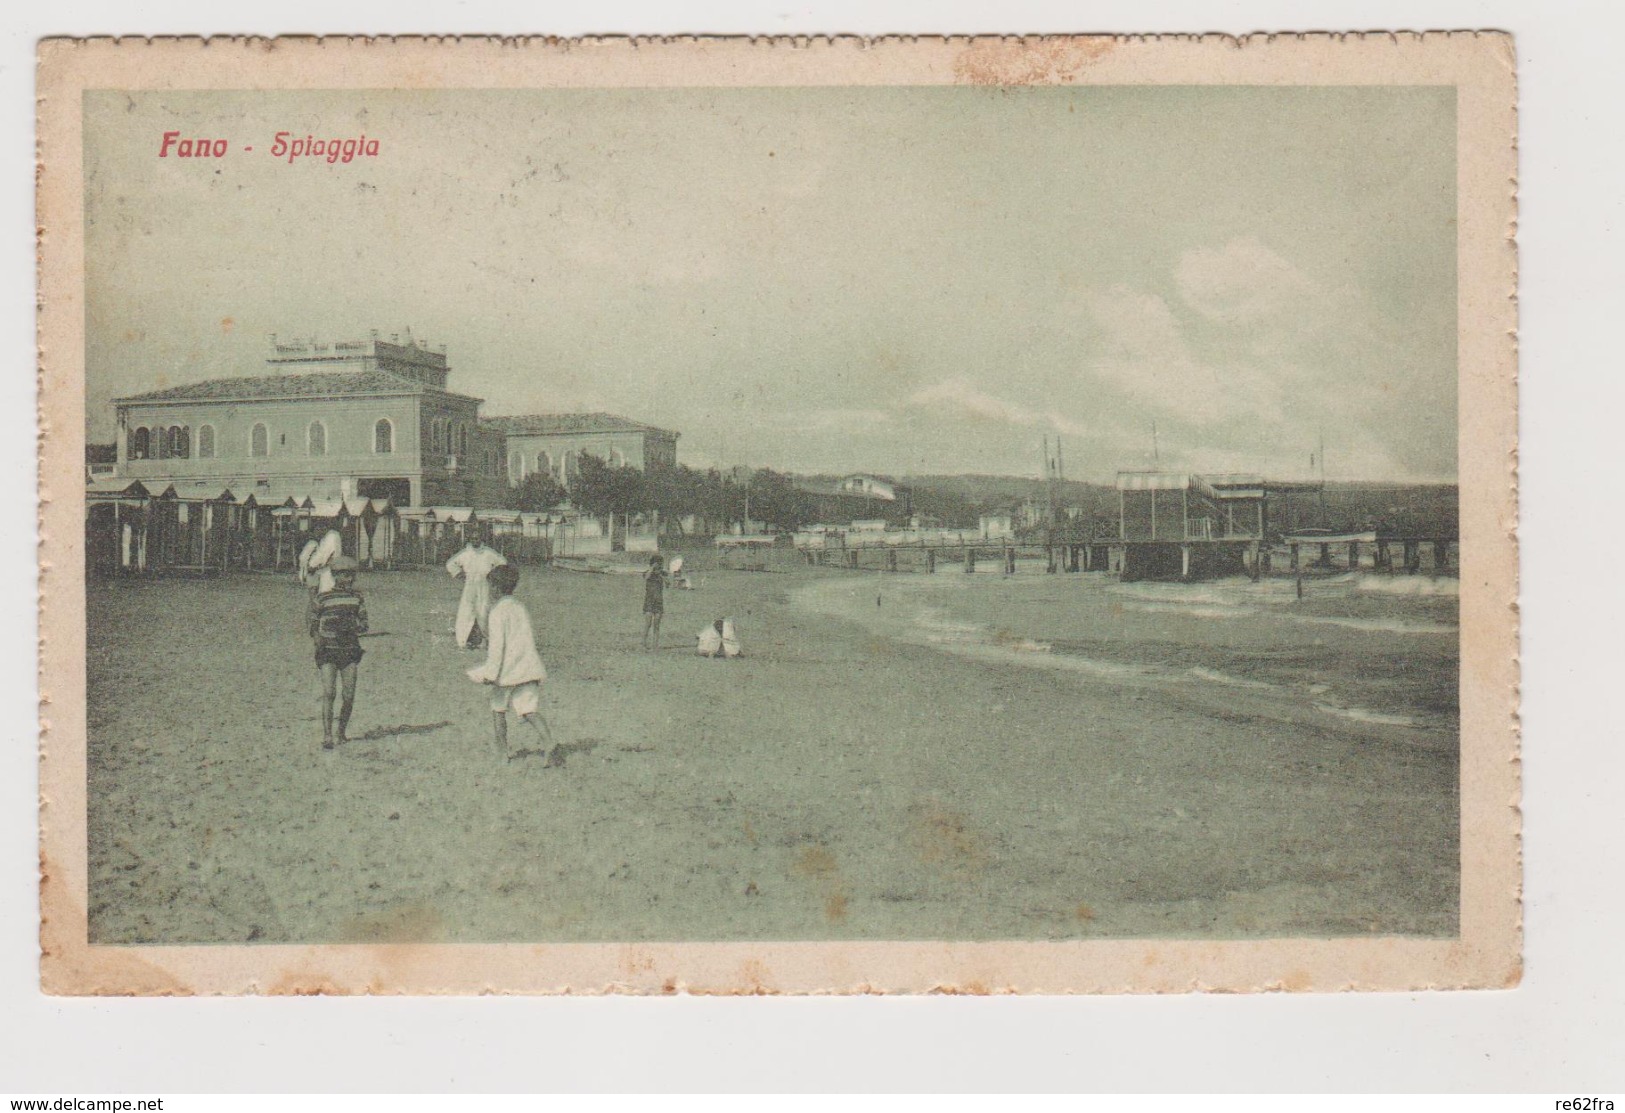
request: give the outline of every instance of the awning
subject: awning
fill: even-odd
[[[1186,473],[1144,472],[1118,472],[1117,486],[1120,491],[1188,490],[1192,485],[1192,476]]]

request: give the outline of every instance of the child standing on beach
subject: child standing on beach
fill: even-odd
[[[490,607],[488,622],[488,657],[483,665],[467,671],[472,681],[493,686],[491,701],[496,742],[500,754],[509,760],[531,753],[547,753],[547,766],[563,765],[562,755],[545,720],[539,715],[540,685],[547,673],[536,651],[530,617],[524,605],[512,596],[519,580],[519,568],[509,563],[492,568],[487,579],[498,600]],[[507,713],[510,708],[530,727],[542,749],[509,751]]]
[[[661,620],[663,616],[663,595],[666,579],[662,557],[657,553],[650,556],[648,569],[645,575],[645,587],[643,611],[645,620],[642,648],[647,651],[658,652]]]
[[[307,616],[307,628],[315,648],[315,663],[320,673],[322,684],[320,708],[323,727],[323,750],[331,750],[335,747],[334,706],[335,694],[342,688],[336,735],[338,744],[347,741],[346,734],[354,703],[359,661],[363,655],[358,636],[368,630],[368,618],[363,598],[354,588],[357,566],[355,559],[342,555],[332,557],[329,566],[333,579],[332,588],[312,595]]]

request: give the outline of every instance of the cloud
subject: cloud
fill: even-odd
[[[1320,292],[1316,284],[1280,255],[1251,237],[1231,239],[1221,247],[1200,247],[1184,252],[1175,271],[1176,286],[1185,304],[1210,321],[1231,324],[1254,324],[1278,317],[1319,299]]]
[[[905,407],[932,412],[942,416],[963,420],[1049,430],[1073,436],[1083,436],[1089,432],[1087,427],[1053,411],[1040,411],[992,396],[962,379],[951,379],[923,388],[910,395],[903,403]]]
[[[1281,416],[1282,373],[1290,368],[1263,368],[1247,361],[1211,361],[1198,358],[1182,325],[1162,296],[1120,285],[1084,294],[1085,307],[1098,329],[1096,354],[1086,367],[1097,377],[1144,404],[1148,412],[1165,414],[1201,427],[1243,416],[1274,420]]]

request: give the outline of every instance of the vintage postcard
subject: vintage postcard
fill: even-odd
[[[1506,35],[1466,33],[1152,38],[45,41],[39,64],[40,347],[42,370],[42,986],[62,994],[1149,992],[1507,987],[1520,973],[1516,591],[1515,79]]]

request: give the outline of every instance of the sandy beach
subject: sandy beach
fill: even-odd
[[[362,574],[372,622],[349,745],[322,752],[302,589],[288,576],[235,575],[207,581],[120,581],[89,584],[89,898],[91,942],[113,943],[1202,937],[1454,933],[1458,890],[1457,632],[1454,582],[1417,576],[1315,579],[1300,602],[1289,581],[1125,585],[1099,575],[701,571],[698,591],[669,591],[662,652],[639,653],[642,588],[635,576],[527,569],[518,594],[531,610],[550,675],[543,706],[568,755],[563,769],[497,757],[484,691],[463,675],[481,656],[455,647],[450,633],[460,585],[439,572]],[[722,615],[735,617],[747,655],[726,663],[693,656],[695,632]]]

